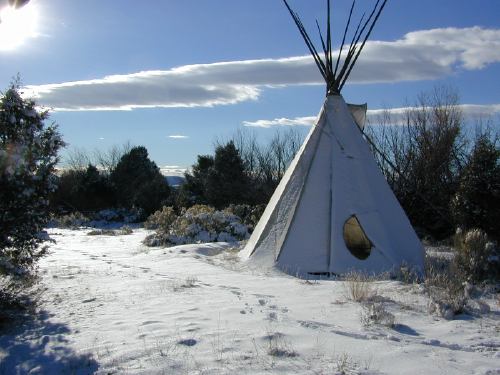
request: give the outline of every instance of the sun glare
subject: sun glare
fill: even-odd
[[[37,29],[38,13],[36,8],[32,3],[18,9],[8,6],[4,8],[0,11],[0,50],[14,50],[20,46],[29,38],[37,36]]]

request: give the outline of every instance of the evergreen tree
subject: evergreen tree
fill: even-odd
[[[208,203],[206,196],[206,189],[209,175],[213,169],[214,163],[214,158],[209,155],[198,155],[197,159],[197,163],[193,165],[191,173],[187,172],[185,174],[186,183],[181,188],[183,192],[187,192],[193,202],[190,203],[204,204]]]
[[[145,215],[149,215],[166,203],[170,190],[166,180],[155,163],[149,159],[147,149],[142,146],[134,147],[127,153],[122,156],[116,167],[111,174],[111,180],[116,190],[117,203],[126,208],[138,208],[142,209]]]
[[[59,208],[82,211],[95,211],[115,206],[115,193],[109,180],[109,176],[100,172],[94,165],[90,164],[85,170],[73,169],[64,171],[58,179],[57,189],[51,197],[51,204],[53,208],[57,209]]]
[[[230,204],[245,203],[248,198],[248,194],[249,184],[242,159],[233,142],[232,140],[225,145],[216,147],[213,167],[209,171],[206,188],[206,197],[209,203],[218,208],[226,207]]]
[[[497,143],[492,141],[487,134],[482,134],[476,140],[472,152],[460,178],[460,183],[457,192],[453,201],[453,209],[454,217],[458,225],[465,229],[479,228],[483,230],[490,236],[500,240],[500,149]]]
[[[44,252],[39,246],[43,240],[39,234],[48,220],[49,203],[48,199],[49,193],[55,188],[53,172],[58,159],[57,155],[58,151],[64,144],[55,124],[46,125],[45,122],[48,118],[48,111],[37,111],[35,101],[21,98],[18,83],[13,83],[0,99],[0,269],[7,270],[17,268],[29,269]]]

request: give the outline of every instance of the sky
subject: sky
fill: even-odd
[[[15,75],[20,74],[25,94],[34,97],[37,103],[51,110],[51,120],[56,122],[68,145],[62,157],[75,149],[102,150],[128,142],[147,147],[151,158],[159,165],[184,168],[194,164],[197,155],[212,153],[215,139],[228,139],[239,129],[252,132],[265,143],[276,131],[294,127],[305,133],[319,111],[325,95],[325,85],[281,0],[150,0],[146,1],[118,0],[101,1],[33,0],[18,10],[7,9],[7,0],[0,0],[0,90],[6,90]],[[395,112],[413,102],[418,94],[443,85],[451,87],[459,93],[465,114],[500,117],[500,0],[458,0],[389,0],[342,93],[347,102],[367,104],[371,115],[384,108],[394,108]],[[300,15],[311,35],[318,42],[315,20],[324,26],[326,19],[326,2],[322,0],[289,0],[290,4]],[[351,1],[334,0],[332,12],[334,47],[338,49]],[[371,10],[373,0],[359,0],[353,17],[357,21],[363,12]]]

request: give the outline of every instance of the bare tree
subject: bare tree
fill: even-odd
[[[91,163],[91,159],[87,151],[82,148],[74,147],[69,150],[67,155],[65,158],[64,164],[67,169],[74,170],[84,170]]]
[[[122,156],[129,153],[132,148],[132,144],[128,141],[121,145],[114,145],[106,151],[95,149],[93,153],[93,159],[95,164],[100,168],[105,171],[109,173],[115,169]]]
[[[240,155],[243,160],[246,171],[251,175],[256,175],[258,172],[258,156],[260,152],[261,147],[259,144],[255,133],[247,130],[238,129],[233,136],[232,139],[236,147],[239,151]]]
[[[121,145],[115,145],[111,147],[106,151],[103,151],[96,149],[91,153],[83,148],[74,147],[69,151],[64,163],[66,168],[72,170],[84,170],[90,165],[94,165],[100,169],[109,173],[115,168],[122,156],[128,153],[132,148],[131,142],[127,142]]]
[[[457,186],[459,176],[466,159],[467,142],[463,132],[463,117],[459,107],[459,98],[456,90],[445,86],[438,86],[432,92],[419,94],[416,103],[407,109],[400,119],[395,118],[387,111],[377,120],[378,124],[368,131],[377,148],[382,154],[375,153],[379,164],[391,187],[415,226],[436,237],[446,236],[454,229],[450,215],[450,203]]]

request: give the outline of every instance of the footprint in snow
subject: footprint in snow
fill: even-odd
[[[197,344],[197,340],[190,338],[192,339],[183,339],[178,341],[177,344],[186,346],[190,347],[195,345]]]

